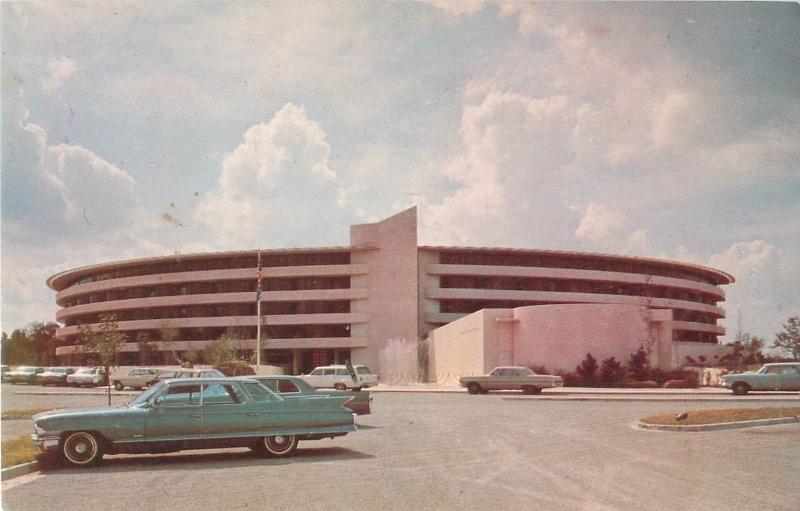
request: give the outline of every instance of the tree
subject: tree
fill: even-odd
[[[753,336],[749,333],[744,333],[737,336],[737,341],[741,346],[745,364],[753,364],[763,361],[763,356],[761,353],[761,349],[765,346],[766,342],[763,338]]]
[[[576,371],[582,379],[584,385],[589,385],[595,382],[596,380],[595,376],[598,369],[598,365],[596,360],[591,353],[587,353],[585,359],[576,367]]]
[[[623,379],[624,375],[624,371],[620,362],[615,359],[615,357],[610,357],[602,361],[600,369],[600,379],[602,383],[609,384],[617,383]]]
[[[236,351],[234,345],[234,338],[227,333],[222,335],[219,339],[207,347],[203,353],[203,358],[205,362],[214,366],[218,366],[227,361],[235,359]]]
[[[33,322],[28,329],[28,336],[33,345],[39,364],[46,366],[52,366],[55,362],[55,353],[58,342],[56,335],[56,331],[60,326],[53,322]]]
[[[794,316],[789,318],[787,323],[783,325],[783,331],[776,334],[776,337],[772,347],[787,351],[792,355],[794,359],[800,359],[800,316]]]
[[[103,313],[99,314],[99,323],[96,327],[84,324],[79,325],[79,332],[78,347],[79,351],[89,354],[97,359],[100,365],[104,367],[106,378],[110,378],[110,367],[115,364],[118,352],[127,340],[127,336],[118,331],[118,325],[114,314]],[[111,405],[111,393],[109,384],[108,389],[108,404]]]
[[[2,359],[4,364],[13,365],[35,364],[37,359],[34,343],[32,342],[25,329],[14,329],[9,337],[6,333],[2,333]]]
[[[650,367],[648,355],[644,348],[640,347],[637,351],[631,354],[628,364],[628,371],[634,379],[642,381],[648,379],[650,374]]]

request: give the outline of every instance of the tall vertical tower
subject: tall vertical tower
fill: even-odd
[[[351,246],[364,249],[352,251],[351,262],[355,264],[365,264],[368,268],[367,273],[351,276],[351,288],[369,290],[365,300],[354,300],[351,305],[351,313],[367,313],[369,322],[352,325],[351,336],[369,339],[369,347],[352,350],[353,362],[369,365],[373,371],[380,373],[390,369],[379,367],[379,352],[391,340],[417,341],[418,336],[418,259],[417,236],[417,211],[414,207],[379,222],[351,226],[350,238]]]

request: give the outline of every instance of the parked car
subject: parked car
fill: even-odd
[[[170,380],[158,383],[126,404],[111,408],[51,411],[34,415],[33,443],[42,451],[59,455],[68,465],[89,466],[100,461],[104,453],[159,453],[183,450],[229,447],[249,447],[271,457],[284,457],[294,452],[300,440],[314,440],[342,436],[356,430],[352,412],[341,405],[347,398],[333,397],[314,399],[284,399],[253,379],[205,378]]]
[[[253,376],[247,377],[258,381],[279,395],[285,398],[310,398],[330,396],[341,397],[348,397],[349,401],[345,402],[344,406],[348,408],[358,415],[371,414],[371,405],[372,397],[370,392],[366,391],[360,392],[356,392],[348,390],[317,390],[301,378],[297,376],[281,375],[268,375],[266,376]]]
[[[766,363],[758,371],[751,373],[730,374],[723,376],[723,386],[732,390],[733,394],[744,395],[751,391],[800,391],[800,363]]]
[[[147,386],[152,379],[160,372],[156,369],[150,368],[133,368],[126,376],[112,376],[112,383],[115,389],[120,391],[127,387],[139,390]]]
[[[35,382],[43,386],[52,385],[56,385],[67,386],[67,377],[75,372],[74,368],[64,367],[51,367],[43,372],[36,375],[35,378]]]
[[[45,371],[45,369],[41,367],[31,366],[20,366],[7,373],[7,378],[12,384],[21,383],[33,384],[35,381],[36,375]]]
[[[73,386],[98,386],[107,385],[108,380],[105,372],[105,368],[101,366],[97,366],[93,367],[82,367],[78,369],[72,374],[68,375],[66,379],[68,385]]]
[[[226,377],[223,373],[216,369],[171,369],[169,370],[161,370],[147,382],[147,387],[166,379],[181,378],[217,377]]]
[[[378,381],[378,376],[371,373],[368,367],[363,365],[357,365],[353,366],[356,375],[354,379],[345,365],[331,365],[316,368],[307,375],[302,375],[302,378],[314,388],[333,388],[339,390],[352,389],[357,390],[377,385]]]
[[[0,365],[0,378],[2,382],[5,382],[9,381],[7,375],[11,370],[10,366],[4,365]]]
[[[487,376],[469,376],[460,378],[460,385],[467,388],[469,394],[484,394],[492,390],[521,390],[526,394],[540,394],[543,388],[563,387],[563,380],[560,376],[546,375],[539,375],[528,367],[514,366],[496,367]]]

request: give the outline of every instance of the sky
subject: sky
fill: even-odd
[[[46,287],[46,278],[65,269],[120,259],[223,250],[347,245],[350,224],[376,221],[417,204],[420,244],[561,249],[656,257],[707,265],[734,274],[737,283],[726,287],[726,341],[742,330],[771,340],[790,316],[800,314],[800,10],[798,3],[670,3],[310,2],[103,2],[0,2],[2,88],[1,217],[3,332],[56,317],[55,293]]]

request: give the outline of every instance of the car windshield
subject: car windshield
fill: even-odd
[[[49,371],[55,373],[65,373],[67,372],[67,368],[50,368]]]
[[[364,367],[360,367],[356,368],[356,373],[359,374],[371,374],[369,368],[365,366]]]
[[[22,367],[18,369],[18,371],[27,373],[31,373],[35,372],[36,367]]]
[[[75,373],[78,374],[91,374],[94,372],[94,368],[90,368],[86,367],[85,368],[81,368]]]
[[[164,383],[160,383],[151,387],[138,396],[133,399],[128,403],[131,405],[139,405],[149,401],[153,396],[158,394],[162,391],[166,384]]]

